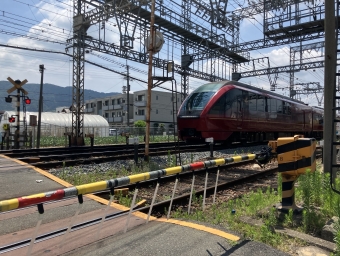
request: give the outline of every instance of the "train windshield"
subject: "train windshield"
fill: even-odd
[[[201,86],[191,93],[185,100],[179,112],[179,116],[199,116],[208,102],[211,98],[225,83],[225,80],[224,82],[212,83],[206,84]]]

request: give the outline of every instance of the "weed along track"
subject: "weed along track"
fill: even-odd
[[[135,184],[123,187],[128,188],[130,192],[130,201],[125,195],[121,202],[129,206],[134,192],[138,187],[137,201],[141,202],[145,200],[146,207],[140,209],[139,211],[148,212],[154,196],[157,183],[159,184],[152,211],[153,215],[159,217],[165,214],[172,200],[172,210],[179,208],[188,209],[189,205],[190,195],[192,195],[191,202],[191,209],[202,208],[205,200],[205,206],[211,205],[213,201],[220,202],[236,197],[255,189],[259,187],[265,187],[272,186],[277,184],[277,178],[275,174],[277,171],[277,163],[269,163],[264,169],[252,161],[246,161],[223,166],[191,171],[180,173],[174,176],[168,176]],[[97,195],[106,199],[110,198],[108,192],[104,192]],[[178,180],[173,200],[172,199],[176,179]],[[218,174],[218,179],[216,187],[217,172]],[[192,182],[194,176],[194,186]],[[215,199],[213,198],[216,190]]]
[[[180,197],[181,207],[187,207],[188,203],[188,198],[192,195],[192,200],[199,200],[204,199],[206,204],[210,204],[214,197],[208,197],[215,194],[215,186],[216,190],[215,201],[224,201],[262,186],[267,187],[277,186],[276,176],[272,174],[277,171],[277,162],[270,162],[262,169],[254,160],[239,162],[238,161],[217,167],[213,167],[192,171],[183,171],[173,176],[167,176],[157,179],[146,180],[137,184],[139,191],[136,198],[140,201],[145,200],[147,204],[151,204],[157,183],[159,183],[157,194],[153,202],[166,205],[173,196],[173,191],[176,177],[177,181],[174,197]],[[168,150],[162,158],[153,157],[147,165],[142,160],[138,166],[130,159],[125,155],[115,157],[125,159],[100,164],[86,164],[70,167],[64,167],[57,169],[50,169],[49,172],[74,185],[79,185],[104,180],[106,180],[158,170],[163,170],[166,166],[170,166],[170,169],[177,165],[177,155],[171,155]],[[214,152],[215,158],[238,158],[239,153],[249,152],[257,150],[262,146],[256,148],[252,147],[236,148],[221,152],[219,156],[217,151]],[[194,153],[181,154],[183,162],[190,163],[208,160],[215,161],[209,156],[209,152]],[[131,193],[135,190],[136,184],[123,187],[130,189],[130,197],[122,199],[127,201],[126,206],[130,206],[129,203],[132,197]],[[98,193],[98,195],[109,200],[109,191]],[[160,155],[161,151],[158,147],[155,151]],[[230,191],[232,186],[236,186],[234,190]],[[83,160],[92,163],[91,159]],[[190,146],[188,150],[192,150],[194,146]],[[184,157],[189,154],[191,157]]]

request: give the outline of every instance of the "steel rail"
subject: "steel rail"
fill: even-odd
[[[51,148],[31,149],[14,149],[9,151],[7,150],[4,152],[0,151],[4,155],[14,158],[32,156],[50,155],[51,153],[58,154],[62,154],[66,152],[78,153],[85,152],[89,152],[113,150],[120,149],[133,148],[133,145],[119,144],[121,145],[104,145],[96,146],[90,147],[92,146],[76,147]],[[168,143],[151,143],[149,147],[164,147],[168,146],[171,147],[176,146],[179,142],[172,142]],[[185,142],[180,142],[179,145],[185,145]],[[143,148],[144,142],[138,145]],[[202,145],[204,144],[199,144]]]
[[[192,176],[192,171],[185,171],[187,172],[182,172],[175,175],[165,176],[160,178],[159,177],[159,182],[162,183],[168,182],[173,180],[176,175],[177,175],[178,179],[180,180],[184,178],[187,178]],[[232,163],[227,165],[219,166],[220,170],[224,170],[237,167],[251,163],[254,163],[254,160],[243,160],[245,161]],[[143,181],[138,183],[138,185],[139,189],[146,188],[148,188],[155,183],[158,179],[148,179],[150,180]],[[211,167],[207,169],[204,168],[199,170],[195,170],[195,175],[197,175],[204,174],[207,170],[209,173],[216,173],[218,168],[219,167]],[[98,191],[96,195],[100,197],[107,198],[109,195],[109,190],[105,190],[100,192],[99,193]],[[128,188],[129,190],[133,190],[136,186],[136,184],[129,184],[121,187],[117,187],[117,189]]]
[[[132,152],[126,151],[122,151],[120,155],[116,155],[97,157],[99,156],[93,156],[93,158],[88,158],[85,156],[72,160],[73,159],[66,160],[68,159],[58,161],[42,162],[30,163],[31,165],[42,169],[53,168],[60,166],[72,166],[80,164],[95,164],[112,161],[119,160],[127,160],[135,158]],[[150,151],[149,156],[157,156],[179,153],[177,148],[165,149],[161,149],[161,152],[158,148],[156,151]],[[190,148],[185,149],[180,149],[181,153],[188,152],[192,152],[205,151],[209,149],[205,148],[197,149]],[[139,159],[144,156],[143,150],[140,148],[138,155]],[[27,159],[18,159],[20,160],[24,160],[28,162],[30,161],[28,157]],[[118,152],[110,152],[110,154]]]

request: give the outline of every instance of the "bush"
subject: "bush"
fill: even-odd
[[[146,122],[142,120],[139,120],[134,123],[134,127],[140,127],[141,128],[146,127]]]

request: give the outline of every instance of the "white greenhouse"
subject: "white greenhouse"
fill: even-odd
[[[41,136],[54,136],[59,137],[64,136],[64,132],[71,132],[72,126],[72,113],[65,113],[45,112],[41,112]],[[109,125],[106,119],[99,115],[94,115],[84,114],[83,133],[88,134],[92,133],[97,137],[105,137],[109,136]],[[0,117],[0,131],[4,133],[4,124],[10,124],[11,133],[15,128],[17,124],[17,112],[13,111],[5,111]],[[36,128],[30,124],[30,115],[36,116],[38,122],[38,112],[26,112],[26,119],[28,132]],[[23,131],[23,112],[20,112],[20,130]],[[15,117],[15,122],[11,123],[9,121],[11,117]]]

